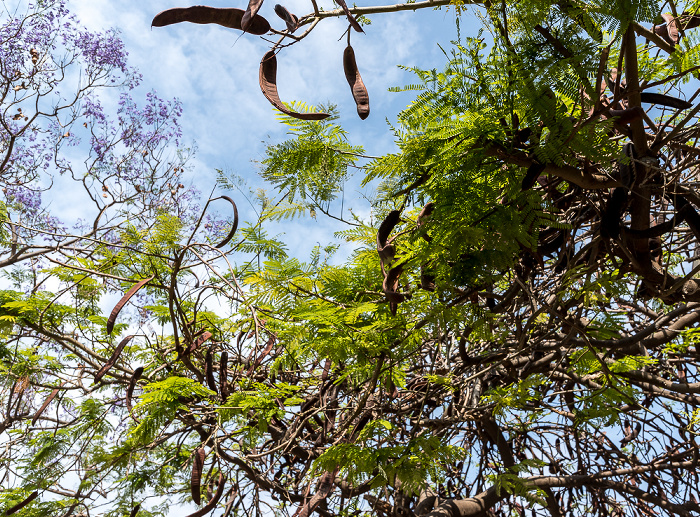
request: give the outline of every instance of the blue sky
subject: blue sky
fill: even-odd
[[[118,27],[129,53],[130,63],[141,71],[144,81],[134,96],[143,98],[147,91],[154,90],[163,98],[177,97],[183,102],[184,113],[181,121],[186,142],[195,141],[198,151],[192,163],[191,179],[205,195],[211,191],[217,168],[242,176],[255,188],[264,187],[257,175],[259,167],[254,161],[263,159],[264,141],[275,143],[285,139],[285,129],[276,119],[277,113],[262,95],[258,86],[259,60],[272,45],[258,37],[218,26],[185,23],[162,28],[149,28],[153,16],[164,9],[193,5],[172,0],[135,1],[70,0],[69,7],[90,30]],[[394,149],[393,136],[385,120],[394,122],[397,113],[411,101],[415,93],[388,93],[387,88],[415,82],[415,77],[396,65],[442,68],[445,60],[439,45],[448,50],[456,34],[455,9],[443,9],[373,15],[364,35],[352,33],[352,41],[359,68],[370,95],[371,115],[365,122],[359,119],[342,67],[342,55],[347,41],[342,36],[347,27],[346,20],[323,20],[309,37],[278,54],[278,83],[280,95],[283,101],[300,100],[310,103],[336,103],[340,111],[340,122],[348,132],[352,144],[364,146],[369,155],[381,155]],[[299,252],[304,258],[309,247],[328,238],[337,225],[319,218],[318,222],[304,224],[304,232],[287,231],[284,238],[293,253]],[[291,0],[283,5],[299,16],[313,11],[309,0]],[[274,1],[263,4],[260,13],[280,30],[285,24],[273,13]],[[346,204],[364,205],[353,188],[345,196]],[[462,17],[462,33],[476,26],[473,14]],[[213,7],[246,7],[245,2],[228,3],[210,2]],[[335,7],[331,0],[321,0],[318,5],[328,10]],[[244,218],[254,216],[239,202]],[[367,206],[355,206],[356,213],[367,213]],[[381,5],[364,0],[358,6]]]

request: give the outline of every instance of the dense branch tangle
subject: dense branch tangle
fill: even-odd
[[[358,222],[344,235],[360,245],[344,266],[330,266],[319,251],[307,265],[287,257],[283,244],[265,236],[261,223],[289,211],[327,210],[347,168],[361,153],[343,142],[342,131],[329,121],[287,120],[300,139],[269,150],[263,174],[284,192],[277,203],[261,200],[261,221],[246,228],[239,241],[201,232],[207,207],[192,214],[165,187],[177,179],[160,151],[148,150],[152,197],[129,185],[106,207],[88,179],[84,183],[98,209],[92,232],[60,235],[51,247],[36,244],[37,226],[24,220],[9,225],[17,239],[2,256],[3,268],[41,257],[54,266],[63,290],[41,298],[44,269],[18,283],[30,293],[3,291],[3,315],[16,326],[3,334],[7,380],[3,387],[2,430],[24,429],[6,442],[8,501],[37,509],[36,490],[47,511],[55,509],[44,491],[62,498],[65,517],[104,503],[106,486],[120,494],[110,511],[125,513],[154,494],[201,502],[200,516],[219,505],[226,515],[267,515],[272,507],[285,514],[412,516],[525,515],[691,515],[699,513],[697,419],[700,389],[697,370],[700,303],[695,256],[700,230],[695,92],[685,96],[683,81],[700,66],[688,42],[695,41],[693,7],[638,1],[588,12],[586,3],[542,2],[485,2],[479,12],[494,34],[491,48],[475,38],[463,41],[443,75],[417,71],[423,91],[400,118],[399,152],[367,163],[367,179],[387,179],[380,192],[390,192],[372,207],[380,225]],[[109,318],[101,316],[97,277],[113,292],[131,290],[142,314],[126,343],[121,302]],[[439,6],[445,2],[348,9],[355,16]],[[137,229],[108,207],[141,202]],[[320,11],[297,20],[311,30],[327,17],[347,16],[347,10]],[[84,488],[72,490],[52,484],[69,472],[79,475]],[[179,221],[165,218],[154,209],[168,199],[182,214]],[[286,173],[282,163],[300,149],[310,158]],[[261,69],[268,97],[279,103],[270,69]],[[67,369],[38,355],[57,346]],[[245,12],[228,12],[227,27],[243,27]],[[292,38],[293,17],[276,48]],[[75,292],[75,309],[64,299]]]

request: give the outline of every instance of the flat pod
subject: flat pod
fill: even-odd
[[[658,104],[679,109],[688,109],[693,106],[692,103],[686,101],[678,98],[663,94],[645,92],[641,92],[640,95],[641,102],[648,103]]]
[[[226,479],[222,472],[219,475],[219,480],[217,490],[213,497],[205,506],[186,517],[202,517],[207,514],[215,508],[223,494],[225,481]]]
[[[275,52],[271,50],[266,53],[261,62],[259,72],[259,81],[262,92],[271,104],[281,112],[298,119],[305,120],[321,120],[331,116],[327,113],[320,112],[302,113],[294,112],[285,106],[280,99],[278,94],[276,81],[277,63]]]
[[[106,328],[107,334],[111,334],[117,317],[119,313],[123,307],[136,292],[140,289],[148,282],[154,278],[154,276],[149,277],[140,281],[130,288],[124,296],[120,300],[115,306],[110,315],[108,319]]]
[[[206,455],[204,449],[201,447],[194,452],[193,464],[191,476],[191,494],[194,502],[198,505],[201,503],[201,476]]]
[[[16,505],[6,510],[5,515],[9,515],[13,514],[18,511],[24,507],[32,501],[38,496],[38,491],[33,491],[27,498]]]
[[[356,32],[364,33],[364,31],[360,25],[354,17],[350,11],[345,1],[346,0],[335,0],[337,4],[341,6],[341,7],[345,13],[348,20],[350,24]]]
[[[94,380],[97,383],[109,370],[115,364],[126,345],[133,339],[134,335],[129,335],[122,340],[116,348],[111,357],[108,361],[96,374]]]
[[[380,225],[377,235],[377,249],[382,267],[383,269],[386,262],[389,262],[393,260],[395,255],[395,249],[388,239],[389,235],[400,219],[400,211],[394,210],[388,214]]]
[[[217,389],[215,379],[213,373],[213,355],[211,349],[207,351],[205,358],[205,374],[208,386],[212,391],[216,393]]]
[[[199,24],[217,24],[229,28],[243,30],[242,22],[245,12],[237,8],[217,8],[206,6],[194,6],[186,8],[174,8],[163,11],[157,14],[152,21],[152,26],[160,27],[183,22],[187,22]],[[245,31],[251,34],[258,35],[263,35],[270,31],[270,26],[268,21],[261,16],[257,15],[252,17]]]
[[[56,396],[61,388],[55,388],[47,398],[42,405],[37,411],[32,419],[32,426],[36,424],[37,421],[41,415]],[[64,384],[62,382],[61,386]]]
[[[283,6],[277,3],[274,8],[276,14],[283,20],[284,20],[290,33],[293,33],[298,27],[299,22],[297,17]]]
[[[368,91],[363,82],[356,63],[354,50],[349,44],[344,51],[343,60],[343,65],[346,78],[351,88],[352,94],[357,107],[358,116],[363,120],[369,116],[370,110]]]
[[[144,368],[140,366],[135,369],[130,380],[127,390],[126,395],[126,404],[127,408],[130,413],[132,408],[131,402],[136,384],[143,374]]]
[[[232,227],[228,235],[224,239],[224,240],[217,245],[216,248],[221,248],[228,244],[233,237],[237,229],[238,223],[238,214],[237,207],[234,201],[228,196],[222,195],[219,199],[224,199],[232,205],[234,214],[234,222]]]
[[[220,390],[222,399],[226,400],[228,393],[227,373],[228,363],[228,354],[226,351],[222,351],[220,358],[219,370]]]
[[[185,352],[188,354],[194,351],[200,347],[205,341],[212,337],[212,333],[206,330],[202,335],[197,338],[188,348]]]
[[[252,20],[256,15],[262,5],[263,0],[249,0],[247,8],[242,18],[241,23],[241,29],[248,33],[248,29],[252,24]]]

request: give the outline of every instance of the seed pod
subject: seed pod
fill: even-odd
[[[34,426],[38,420],[41,415],[56,396],[60,390],[60,386],[59,388],[55,388],[47,398],[42,405],[37,411],[32,419],[31,425]],[[64,384],[62,382],[61,386]]]
[[[648,103],[658,104],[679,109],[687,109],[693,106],[693,104],[684,100],[667,95],[647,92],[640,93],[641,102]]]
[[[248,32],[248,28],[252,25],[252,21],[261,7],[263,0],[249,0],[248,6],[242,18],[241,23],[241,27],[243,31]]]
[[[227,244],[233,237],[237,229],[238,223],[238,214],[237,207],[234,201],[229,197],[224,195],[224,196],[219,197],[226,200],[230,202],[233,208],[234,214],[234,222],[232,227],[228,235],[224,239],[224,240],[217,245],[216,248],[221,248]]]
[[[212,391],[216,393],[217,389],[215,379],[213,373],[213,355],[211,351],[212,350],[208,350],[205,357],[205,374],[208,386]]]
[[[678,26],[676,20],[672,14],[666,13],[662,13],[661,16],[664,20],[666,22],[668,38],[672,44],[677,44],[679,41],[679,37]]]
[[[400,265],[389,270],[387,273],[383,283],[383,290],[389,303],[390,310],[393,316],[396,314],[398,304],[405,300],[405,295],[399,292],[398,291],[400,277],[404,269]]]
[[[242,21],[244,14],[243,10],[236,8],[217,8],[206,6],[194,6],[187,8],[174,8],[163,11],[156,15],[152,22],[152,27],[160,27],[183,22],[188,22],[200,24],[209,24],[214,23],[225,27],[242,30]],[[257,15],[251,18],[251,21],[245,31],[251,34],[260,35],[267,33],[270,29],[269,22],[261,16]]]
[[[298,27],[299,22],[297,17],[283,6],[277,3],[274,8],[275,12],[279,17],[285,21],[287,28],[290,33],[293,33]]]
[[[400,212],[396,210],[389,212],[382,223],[380,225],[377,235],[377,249],[380,259],[381,265],[383,271],[386,264],[394,259],[395,253],[395,249],[390,240],[388,240],[389,235],[400,219]]]
[[[271,104],[280,111],[290,116],[303,120],[321,120],[326,118],[331,115],[322,112],[302,113],[295,112],[286,107],[279,98],[276,82],[277,61],[275,53],[271,50],[265,54],[261,62],[259,72],[259,81],[262,92]]]
[[[212,337],[212,332],[205,331],[202,335],[197,338],[188,348],[185,353],[189,354],[196,350],[207,340]]]
[[[116,362],[123,350],[126,345],[133,339],[134,335],[129,335],[122,340],[118,345],[112,355],[108,361],[95,375],[95,383],[99,382],[101,379],[107,372]]]
[[[136,368],[133,373],[128,386],[126,394],[126,405],[129,412],[131,413],[132,408],[131,401],[136,384],[143,374],[144,368],[140,366],[140,367]]]
[[[343,10],[344,11],[349,22],[355,31],[362,33],[364,33],[363,29],[354,17],[347,6],[346,2],[343,0],[335,0],[338,5],[340,5]]]
[[[217,490],[213,497],[205,506],[193,513],[186,517],[202,517],[214,509],[218,503],[224,491],[224,484],[226,479],[222,472],[219,475],[219,480]]]
[[[140,509],[140,504],[136,504],[138,505],[134,506],[130,514],[130,517],[135,517]]]
[[[352,94],[356,104],[359,117],[363,120],[369,116],[370,109],[368,92],[363,82],[356,63],[355,54],[352,47],[349,44],[344,51],[343,60],[343,65],[346,78],[351,88]]]
[[[228,393],[227,371],[228,361],[228,354],[226,351],[222,351],[220,358],[219,374],[220,386],[220,391],[222,399],[226,400]]]
[[[10,508],[6,510],[5,515],[10,515],[18,511],[27,505],[32,501],[38,496],[38,491],[33,491],[27,498],[21,502]]]
[[[106,328],[107,334],[111,334],[117,317],[119,313],[123,307],[136,292],[148,282],[154,278],[154,276],[149,277],[140,281],[130,288],[124,296],[120,300],[116,305],[112,311],[108,319]]]
[[[200,494],[201,490],[200,485],[202,471],[206,454],[203,447],[199,447],[194,453],[193,464],[191,476],[191,492],[194,503],[199,505],[201,501]]]

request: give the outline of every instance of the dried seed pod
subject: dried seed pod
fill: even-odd
[[[112,355],[108,361],[95,375],[94,379],[97,384],[101,379],[109,370],[116,362],[123,350],[126,345],[133,339],[134,335],[129,335],[122,340],[118,345]]]
[[[320,479],[317,492],[300,510],[298,513],[298,517],[309,517],[315,510],[319,503],[330,495],[338,468],[333,473],[325,471]]]
[[[148,282],[154,278],[154,276],[149,277],[140,281],[130,288],[124,296],[120,300],[115,306],[110,315],[108,319],[106,328],[107,334],[111,334],[117,317],[119,313],[123,307],[136,292],[140,289]]]
[[[243,31],[248,32],[248,28],[252,25],[253,18],[255,17],[261,6],[264,0],[249,0],[248,6],[242,18],[241,23],[241,27]]]
[[[138,505],[134,506],[130,514],[130,517],[135,517],[140,509],[140,504],[136,504]]]
[[[283,6],[277,3],[274,8],[275,12],[280,18],[284,20],[290,33],[293,33],[298,27],[299,22],[297,17]]]
[[[684,100],[667,95],[655,93],[643,92],[640,94],[641,102],[648,103],[658,104],[679,109],[688,109],[694,105]]]
[[[238,223],[238,214],[237,207],[234,201],[229,197],[224,195],[219,198],[229,201],[233,208],[234,214],[234,222],[232,227],[228,234],[223,241],[216,245],[216,248],[221,248],[227,244],[233,237],[237,229]]]
[[[389,303],[389,305],[392,315],[396,315],[398,303],[400,303],[405,300],[405,295],[399,292],[398,291],[400,277],[403,271],[402,266],[398,266],[389,270],[383,282],[383,290]]]
[[[41,406],[37,411],[32,419],[31,425],[34,426],[38,420],[41,415],[56,396],[61,388],[59,387],[54,389]],[[62,382],[61,386],[64,384]]]
[[[38,491],[33,491],[27,498],[21,502],[10,508],[6,510],[5,515],[10,515],[18,511],[27,505],[32,501],[38,497]]]
[[[662,13],[661,16],[664,20],[666,22],[668,38],[672,44],[678,44],[679,40],[678,24],[672,14],[668,13]]]
[[[199,505],[201,501],[200,493],[201,491],[200,485],[204,462],[206,454],[203,447],[199,447],[194,453],[193,464],[191,476],[191,494],[195,504]]]
[[[224,491],[224,485],[226,479],[222,472],[219,475],[219,480],[217,490],[213,497],[205,506],[193,513],[186,517],[202,517],[214,509],[218,503]]]
[[[207,352],[205,358],[205,374],[208,386],[212,391],[216,393],[217,389],[215,379],[213,373],[213,355],[210,348]]]
[[[197,338],[187,349],[185,353],[189,354],[196,350],[207,340],[212,337],[212,332],[205,331],[202,335]]]
[[[206,6],[193,6],[186,8],[174,8],[163,11],[157,14],[152,21],[152,26],[160,27],[183,22],[188,22],[200,24],[215,24],[234,29],[243,30],[242,21],[244,14],[243,10],[236,8],[217,8]],[[269,22],[261,16],[257,15],[251,18],[251,21],[245,31],[251,34],[260,35],[267,33],[270,29]]]
[[[335,0],[336,3],[341,6],[341,7],[345,13],[348,20],[350,24],[356,32],[364,33],[363,29],[354,17],[347,6],[345,0]]]
[[[343,65],[346,78],[351,88],[352,94],[356,104],[359,117],[363,120],[369,116],[370,109],[368,92],[363,82],[356,63],[354,50],[349,44],[345,50],[343,56]]]
[[[228,393],[227,371],[228,363],[228,354],[225,350],[221,353],[220,360],[219,370],[220,390],[221,396],[223,400],[226,400]]]
[[[377,235],[377,249],[382,267],[383,271],[386,264],[394,259],[395,253],[395,249],[390,240],[388,239],[389,235],[400,219],[400,212],[396,210],[389,212],[379,227]]]
[[[635,120],[642,119],[644,111],[640,106],[635,106],[635,107],[622,110],[609,110],[610,117],[617,117],[616,121],[623,124],[627,124]]]
[[[131,401],[136,384],[143,374],[144,368],[140,366],[135,369],[130,380],[127,390],[126,395],[126,405],[129,412],[131,413],[132,408]]]
[[[274,51],[270,51],[266,53],[261,62],[259,72],[259,81],[262,92],[271,104],[280,111],[290,116],[303,120],[321,120],[326,118],[331,115],[322,112],[302,113],[295,112],[286,107],[279,98],[276,82],[277,61]]]

